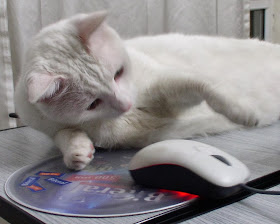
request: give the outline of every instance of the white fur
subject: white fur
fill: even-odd
[[[82,169],[92,160],[87,156],[91,151],[89,144],[108,148],[121,147],[142,147],[157,141],[174,138],[191,138],[196,136],[216,133],[246,126],[264,126],[278,120],[280,112],[280,46],[255,40],[241,40],[217,37],[190,36],[179,34],[168,34],[156,36],[140,37],[122,42],[115,31],[100,21],[96,22],[94,29],[84,44],[76,43],[77,21],[82,22],[86,15],[80,15],[53,25],[42,30],[34,40],[34,44],[28,53],[26,67],[16,87],[16,105],[20,118],[28,125],[53,137],[64,155],[65,164],[71,169]],[[31,74],[49,72],[53,81],[59,79],[65,88],[55,97],[58,87],[56,83],[47,89],[48,97],[52,97],[50,103],[44,101],[45,90],[37,86],[34,90],[27,80],[33,79]],[[102,99],[102,104],[92,111],[85,110],[95,97]],[[113,75],[121,65],[125,65],[124,73],[119,82],[114,82]],[[59,46],[52,44],[60,40]],[[34,95],[29,101],[30,92]],[[67,93],[69,97],[62,97]],[[104,19],[104,14],[99,18]]]

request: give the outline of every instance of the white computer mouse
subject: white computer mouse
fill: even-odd
[[[221,198],[226,197],[240,190],[241,188],[240,184],[246,183],[249,179],[250,174],[249,170],[242,162],[230,155],[212,146],[204,144],[199,142],[187,140],[166,140],[148,146],[137,152],[130,162],[129,169],[131,175],[136,183],[149,187],[173,190],[186,192],[204,197],[217,198]]]

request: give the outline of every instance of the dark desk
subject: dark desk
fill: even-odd
[[[153,216],[161,214],[161,212],[152,213],[134,216],[111,218],[77,218],[52,215],[34,211],[30,209],[18,205],[8,199],[4,192],[4,183],[11,174],[22,167],[53,156],[59,154],[53,145],[52,141],[42,134],[35,131],[29,128],[25,127],[23,128],[11,129],[0,132],[0,170],[1,174],[0,185],[0,215],[14,223],[16,220],[20,223],[69,223],[73,224],[84,223],[115,223],[135,223]],[[276,124],[269,127],[248,130],[234,131],[220,135],[196,139],[197,140],[217,147],[236,157],[245,163],[251,171],[251,179],[257,178],[280,169],[280,121]],[[189,223],[193,224],[206,223],[250,223],[259,224],[280,223],[280,196],[254,195],[246,199],[238,202],[207,213],[180,223]],[[280,190],[279,185],[271,189]]]

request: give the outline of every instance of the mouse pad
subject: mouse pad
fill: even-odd
[[[135,184],[131,177],[127,168],[130,160],[136,151],[116,151],[110,152],[102,150],[95,153],[95,157],[89,166],[85,169],[81,171],[73,171],[66,168],[60,155],[22,168],[11,175],[5,185],[5,191],[9,198],[22,205],[35,210],[52,214],[81,217],[105,217],[134,215],[157,211],[184,206],[196,200],[197,196],[186,193],[159,189],[149,189]]]

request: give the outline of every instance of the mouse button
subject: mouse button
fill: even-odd
[[[236,170],[234,171],[225,173],[220,179],[220,184],[218,185],[225,187],[229,187],[241,184],[241,183],[245,183],[249,176],[248,176],[246,172],[244,173],[240,172]]]
[[[233,164],[233,169],[232,167],[233,171],[232,172],[237,176],[238,176],[237,180],[239,183],[243,183],[249,180],[250,176],[250,172],[247,166],[244,164],[240,162],[236,164]]]
[[[239,167],[224,165],[218,161],[218,165],[216,161],[216,166],[212,164],[214,166],[209,168],[212,172],[209,173],[209,179],[212,183],[222,187],[230,187],[246,182],[249,176],[249,171],[247,167],[246,166],[242,167]],[[222,168],[219,166],[222,165]]]
[[[198,175],[207,179],[210,178],[220,172],[226,166],[221,163],[222,162],[217,162],[215,158],[212,159],[212,158],[207,155],[203,154],[198,154],[194,156],[186,163],[187,162],[182,160],[182,163],[181,165],[191,170]],[[185,162],[185,164],[183,164],[184,162]]]
[[[211,155],[212,154],[216,152],[215,148],[209,145],[205,145],[201,143],[201,144],[194,145],[194,149],[199,152]]]
[[[210,175],[206,178],[207,177],[203,177],[208,180],[211,183],[218,186],[223,187],[231,187],[240,183],[240,177],[237,173],[230,169],[208,169],[211,171],[207,174]]]
[[[250,175],[250,172],[247,166],[242,162],[236,158],[230,155],[227,155],[227,159],[231,164],[231,169],[236,171],[233,172],[239,172],[237,173],[244,174],[246,176]]]
[[[209,182],[216,185],[223,187],[230,187],[234,185],[237,182],[236,177],[238,180],[238,174],[234,168],[225,164],[222,162],[211,156],[202,154],[195,162],[196,164],[191,167],[191,170],[199,176]]]
[[[220,155],[210,155],[220,161],[229,166],[232,166],[232,164],[224,157]]]

